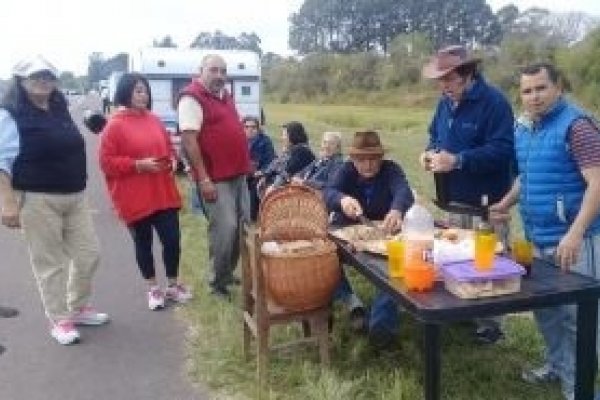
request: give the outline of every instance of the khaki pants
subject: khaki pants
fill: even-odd
[[[28,245],[33,272],[37,282],[46,315],[53,322],[70,317],[76,309],[87,304],[91,291],[91,280],[99,262],[99,244],[95,233],[89,208],[83,192],[71,194],[54,194],[27,192],[23,195],[21,218],[24,234]]]

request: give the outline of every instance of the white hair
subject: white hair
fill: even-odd
[[[342,134],[339,132],[329,131],[327,131],[323,133],[322,140],[325,141],[331,141],[335,144],[337,153],[341,153],[342,147]]]

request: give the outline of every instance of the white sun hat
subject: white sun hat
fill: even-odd
[[[57,78],[59,77],[59,73],[57,69],[48,61],[40,55],[36,55],[34,56],[28,57],[18,62],[13,68],[13,74],[16,76],[25,78],[30,76],[35,73],[43,71],[48,71]]]

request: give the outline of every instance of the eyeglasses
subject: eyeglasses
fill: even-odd
[[[35,81],[55,82],[57,79],[55,75],[48,71],[39,71],[28,76],[27,79]]]
[[[244,128],[247,129],[258,129],[258,126],[256,125],[244,125]]]
[[[227,68],[211,67],[209,67],[208,70],[211,73],[215,74],[220,72],[222,75],[226,75],[227,73]]]

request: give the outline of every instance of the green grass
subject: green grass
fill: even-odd
[[[422,398],[422,371],[423,361],[420,325],[403,313],[401,335],[392,351],[378,352],[370,347],[365,338],[350,331],[344,312],[336,305],[331,367],[324,370],[319,363],[317,351],[311,348],[286,354],[271,353],[270,386],[266,397],[270,399],[397,399],[416,400]],[[188,326],[189,372],[192,380],[208,386],[213,392],[212,399],[256,399],[255,359],[245,362],[242,355],[241,299],[236,288],[232,304],[213,299],[208,293],[206,282],[207,263],[206,221],[184,209],[181,216],[183,239],[182,269],[187,282],[194,284],[196,297],[190,305],[180,310]],[[442,400],[510,400],[514,399],[551,400],[561,398],[558,386],[536,387],[521,382],[519,376],[521,369],[540,361],[542,347],[541,339],[529,314],[509,315],[505,320],[507,338],[495,346],[481,346],[473,342],[470,326],[462,324],[444,326],[442,337]],[[433,193],[431,178],[417,168],[417,158],[426,140],[426,127],[432,111],[424,109],[404,109],[338,106],[280,105],[269,104],[266,108],[269,133],[277,140],[281,123],[290,120],[301,120],[309,130],[313,147],[319,143],[321,133],[326,130],[338,130],[344,133],[345,143],[349,145],[352,132],[372,127],[380,132],[389,157],[400,162],[406,171],[411,185],[429,197]],[[361,297],[368,302],[373,296],[373,285],[350,269],[350,278]],[[297,326],[274,328],[275,341],[302,334]]]

